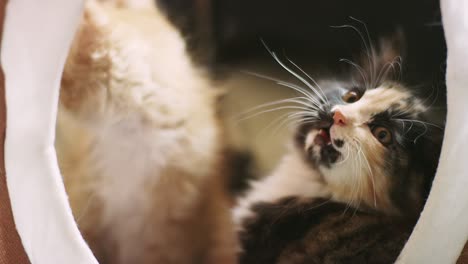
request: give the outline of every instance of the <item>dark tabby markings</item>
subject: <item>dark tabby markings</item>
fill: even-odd
[[[335,141],[334,139],[334,145],[335,143],[336,147],[340,148],[344,145],[344,141],[340,139],[336,139]]]
[[[243,224],[244,230],[240,234],[243,251],[240,257],[240,264],[272,264],[279,263],[283,264],[344,263],[393,263],[404,245],[411,232],[415,222],[411,221],[405,222],[400,219],[370,212],[358,211],[343,204],[322,199],[304,201],[290,196],[275,203],[259,203],[253,206],[255,217],[246,220]]]

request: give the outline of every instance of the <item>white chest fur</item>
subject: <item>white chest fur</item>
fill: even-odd
[[[147,204],[148,194],[146,190],[155,184],[160,180],[160,172],[169,163],[172,157],[171,152],[175,152],[179,147],[178,140],[181,136],[181,132],[175,129],[167,130],[158,130],[144,124],[138,116],[131,116],[115,122],[111,121],[96,127],[97,133],[91,155],[91,159],[95,161],[93,165],[99,176],[98,193],[105,204],[104,206],[108,221],[110,221],[126,211],[144,210],[143,205]]]
[[[134,245],[142,242],[145,227],[149,225],[148,220],[153,218],[154,202],[156,198],[164,200],[164,193],[155,194],[153,191],[161,178],[171,176],[162,174],[164,170],[170,163],[180,146],[181,131],[174,129],[160,130],[145,124],[137,114],[116,120],[109,117],[104,124],[99,124],[93,129],[96,133],[94,145],[90,154],[96,177],[94,187],[94,191],[102,205],[101,220],[100,224],[111,232],[116,241],[127,241],[119,246],[121,258],[130,260],[136,258],[139,253],[135,247],[128,248],[123,245]],[[162,211],[160,217],[166,217]],[[154,223],[159,222],[154,218]]]
[[[265,202],[275,202],[280,199],[293,196],[299,198],[330,197],[329,191],[323,183],[318,173],[306,165],[298,154],[293,152],[283,158],[280,164],[271,175],[259,181],[252,183],[252,188],[248,194],[239,200],[238,206],[234,209],[233,214],[234,219],[237,225],[240,225],[244,219],[252,215],[251,207],[256,203]]]

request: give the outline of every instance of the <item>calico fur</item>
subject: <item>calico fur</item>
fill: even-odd
[[[239,234],[244,244],[244,250],[251,253],[241,255],[241,263],[282,263],[287,264],[358,263],[391,263],[395,260],[411,232],[411,228],[416,219],[393,218],[374,212],[368,212],[354,209],[328,199],[299,199],[295,197],[285,197],[274,203],[258,203],[252,208],[260,217],[256,219],[251,218],[245,222],[245,230]]]
[[[240,254],[241,263],[393,263],[407,239],[423,206],[436,170],[443,134],[443,124],[437,124],[431,119],[429,99],[422,97],[405,85],[401,78],[401,32],[390,41],[383,41],[379,50],[367,50],[362,63],[353,65],[359,74],[343,80],[333,80],[317,83],[308,76],[292,62],[288,67],[274,52],[269,51],[278,63],[302,81],[306,88],[293,84],[287,85],[301,94],[288,102],[293,102],[298,120],[292,144],[276,169],[269,176],[252,183],[250,192],[240,198],[233,213],[242,247]],[[355,98],[351,101],[344,99],[351,94]],[[384,130],[384,134],[376,133]]]

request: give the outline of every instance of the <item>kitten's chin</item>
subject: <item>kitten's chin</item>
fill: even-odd
[[[309,133],[306,139],[306,150],[310,160],[318,167],[323,166],[327,168],[331,168],[335,164],[337,164],[342,156],[342,154],[337,148],[335,140],[331,137],[329,128],[320,128],[322,129],[317,129],[310,132]],[[342,142],[338,141],[338,144],[342,144]]]

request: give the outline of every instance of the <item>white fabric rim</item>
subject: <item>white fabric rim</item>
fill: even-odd
[[[5,74],[7,114],[7,122],[5,148],[5,164],[7,176],[7,184],[10,195],[15,223],[27,254],[32,264],[91,264],[97,262],[80,234],[73,218],[58,166],[54,146],[55,128],[60,80],[68,50],[83,10],[83,2],[75,0],[9,0],[7,5],[1,54],[2,63]]]
[[[467,167],[468,147],[468,18],[468,0],[442,0],[441,4],[444,28],[448,51],[447,66],[447,91],[448,111],[445,135],[439,166],[428,201],[415,229],[400,257],[398,263],[423,263],[427,264],[456,263],[459,256],[468,237],[468,171]]]
[[[7,135],[5,145],[5,157],[8,185],[16,225],[26,251],[33,264],[98,263],[82,238],[73,219],[61,178],[53,145],[60,78],[65,58],[82,9],[82,1],[66,0],[10,0],[7,7],[1,56],[6,82],[7,120]],[[465,48],[468,41],[468,2],[461,0],[442,0],[443,21],[448,49],[447,76],[448,102],[449,106],[446,131],[440,164],[428,202],[414,231],[397,263],[455,263],[468,237],[468,194],[465,189],[468,184],[468,172],[464,159],[468,154],[468,102],[468,53]]]

